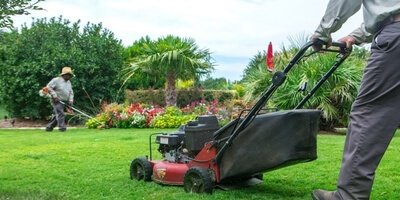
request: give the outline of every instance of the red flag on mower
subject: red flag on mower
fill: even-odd
[[[267,70],[271,72],[274,70],[274,66],[273,53],[272,43],[270,42],[267,49],[266,60],[266,62]]]

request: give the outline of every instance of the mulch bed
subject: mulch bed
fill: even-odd
[[[4,119],[0,120],[0,128],[13,128],[30,127],[45,127],[47,123],[47,121],[40,120],[24,119]]]

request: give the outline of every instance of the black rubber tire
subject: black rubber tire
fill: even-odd
[[[214,185],[214,183],[208,170],[203,168],[197,167],[193,167],[188,170],[185,174],[184,179],[184,188],[185,192],[190,193],[205,193],[212,194]]]
[[[260,180],[263,180],[263,173],[259,173],[254,175],[253,174],[253,178],[256,178]]]
[[[145,158],[141,157],[142,158],[138,158],[134,159],[131,163],[130,170],[130,178],[132,179],[148,181],[151,181],[151,177],[153,172],[150,162]]]

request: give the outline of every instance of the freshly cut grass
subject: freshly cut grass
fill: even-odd
[[[151,133],[160,132],[168,132],[172,130],[142,129],[115,129],[103,130],[71,129],[64,133],[56,131],[49,133],[39,130],[14,130],[0,129],[0,199],[146,199],[168,200],[173,199],[273,199],[310,199],[310,192],[315,188],[334,189],[340,165],[344,140],[345,136],[327,135],[318,135],[318,159],[312,162],[296,165],[270,172],[264,173],[264,183],[256,186],[228,191],[216,189],[212,195],[186,194],[181,186],[165,186],[150,182],[134,181],[129,179],[129,165],[133,158],[149,154],[148,143],[148,138]],[[395,136],[376,174],[376,179],[371,199],[386,200],[400,198],[400,170],[397,170],[400,166],[400,137]],[[159,154],[154,150],[152,154],[160,158]],[[260,159],[269,159],[263,158],[260,154]]]

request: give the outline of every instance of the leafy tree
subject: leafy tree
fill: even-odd
[[[23,26],[20,32],[16,31],[1,34],[0,47],[0,92],[2,101],[8,111],[16,117],[23,117],[42,118],[49,115],[52,110],[47,100],[38,95],[38,91],[43,87],[54,77],[58,76],[62,67],[69,66],[73,68],[75,76],[71,81],[74,89],[76,106],[87,111],[91,108],[98,108],[101,101],[114,101],[118,97],[117,92],[120,86],[118,74],[123,64],[123,49],[120,40],[115,39],[113,33],[103,28],[101,24],[88,24],[81,28],[78,22],[72,23],[59,17],[49,19],[39,19],[32,23],[31,27]]]
[[[362,68],[365,62],[363,58],[366,53],[361,50],[356,50],[357,54],[351,55],[335,72],[308,101],[304,107],[307,108],[316,108],[321,110],[323,115],[323,128],[327,130],[331,129],[336,125],[344,125],[347,123],[348,115],[351,105],[357,93],[362,74]],[[328,53],[324,54],[316,54],[304,59],[293,68],[288,74],[285,82],[276,92],[269,101],[268,106],[281,109],[293,109],[307,93],[307,89],[311,89],[328,69],[331,67],[336,57],[334,53]],[[260,52],[254,56],[245,70],[242,81],[246,89],[246,96],[248,101],[256,100],[259,95],[270,85],[273,73],[267,71],[265,65],[265,52]],[[286,66],[298,51],[300,47],[299,42],[295,44],[279,53],[275,53],[275,68],[280,71]],[[307,88],[304,92],[299,89],[307,82]]]
[[[149,76],[157,77],[158,80],[165,79],[166,103],[167,106],[175,106],[177,101],[176,84],[176,79],[187,80],[193,79],[197,80],[202,76],[209,74],[213,68],[212,58],[208,49],[200,49],[192,38],[181,38],[176,36],[168,35],[169,36],[159,38],[153,41],[148,37],[143,38],[133,44],[130,48],[131,52],[130,65],[125,69],[126,76],[125,81],[127,81],[134,76],[146,74]]]
[[[230,89],[232,88],[232,84],[225,78],[222,77],[218,78],[213,78],[210,76],[208,76],[205,80],[201,81],[200,82],[200,83],[204,89],[224,90]]]
[[[1,0],[0,3],[0,28],[12,28],[13,26],[13,20],[10,18],[15,15],[26,15],[30,14],[28,10],[42,10],[42,8],[37,5],[40,2],[45,0]]]

